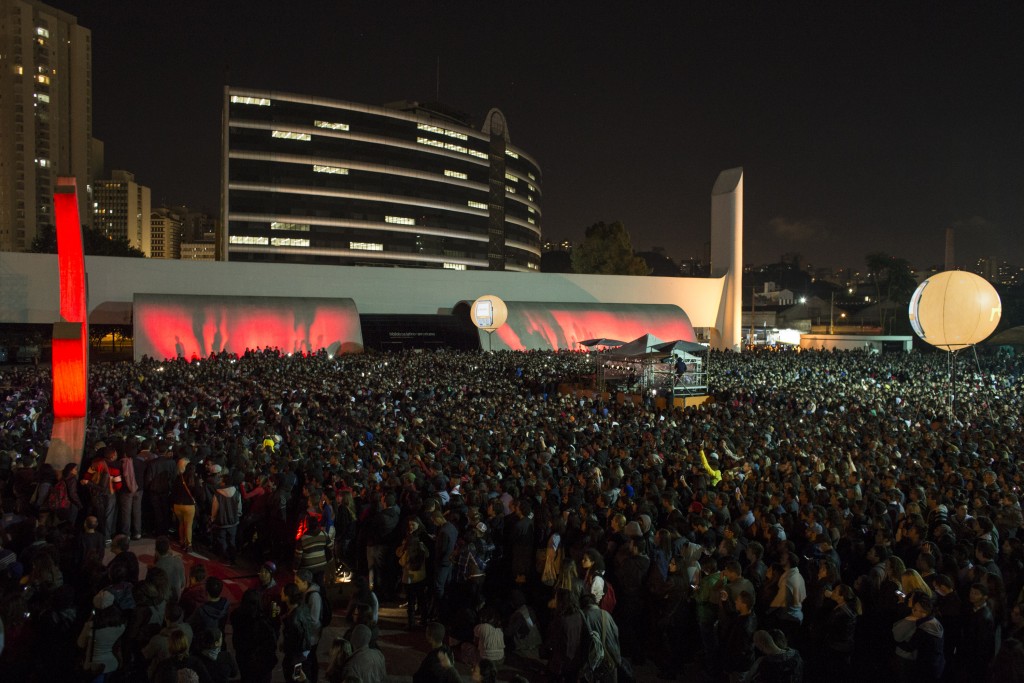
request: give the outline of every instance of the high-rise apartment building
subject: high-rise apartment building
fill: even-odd
[[[151,215],[150,222],[150,251],[146,255],[152,258],[173,259],[180,259],[183,227],[185,222],[183,217],[173,209],[161,207],[154,210]]]
[[[91,31],[78,25],[74,16],[33,0],[0,0],[0,250],[15,251],[28,250],[37,234],[54,229],[53,194],[58,176],[73,176],[77,179],[82,223],[91,225],[91,183],[100,174],[102,166],[102,144],[92,138]]]
[[[222,217],[218,259],[348,265],[382,265],[437,268],[539,271],[541,250],[540,167],[526,151],[512,144],[503,114],[492,108],[481,129],[472,128],[464,116],[440,106],[407,102],[376,106],[294,94],[227,87],[225,93],[223,122]]]
[[[151,256],[151,189],[137,183],[133,174],[122,170],[115,170],[110,179],[96,181],[94,185],[94,230],[112,239],[126,239],[131,246],[142,251],[146,256]]]

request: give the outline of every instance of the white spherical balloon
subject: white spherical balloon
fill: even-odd
[[[1001,316],[1001,303],[997,292],[989,282],[977,275],[962,271],[946,271],[933,276],[921,283],[911,298],[909,309],[910,321],[915,332],[925,341],[937,347],[952,351],[983,341],[996,329]]]

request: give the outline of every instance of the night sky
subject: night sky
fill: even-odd
[[[708,238],[710,191],[719,171],[736,165],[745,167],[745,257],[747,263],[775,262],[785,253],[798,252],[806,264],[863,267],[865,253],[877,249],[910,259],[918,267],[942,263],[945,227],[954,226],[959,264],[985,255],[1024,265],[1024,3],[682,2],[603,3],[561,2],[156,2],[51,2],[75,15],[93,34],[94,135],[106,144],[106,169],[124,168],[152,190],[153,203],[181,203],[218,212],[221,107],[224,85],[282,90],[375,104],[403,99],[432,101],[439,81],[440,100],[470,114],[477,128],[490,107],[499,107],[507,117],[511,139],[537,159],[542,167],[544,240],[580,240],[587,224],[622,219],[639,251],[661,245],[672,257],[701,257]]]

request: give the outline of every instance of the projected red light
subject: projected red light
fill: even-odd
[[[695,341],[696,337],[687,315],[679,307],[660,305],[615,305],[555,304],[508,302],[508,322],[494,333],[505,347],[513,350],[546,349],[581,350],[578,341],[594,338],[608,338],[629,341],[649,332],[665,341],[679,340]]]
[[[247,349],[274,347],[285,353],[311,353],[324,348],[331,352],[362,350],[362,340],[357,311],[351,299],[306,299],[242,297],[170,297],[146,295],[137,297],[134,308],[135,338],[137,353],[160,359],[178,357],[206,357],[211,353],[227,352],[241,354]]]

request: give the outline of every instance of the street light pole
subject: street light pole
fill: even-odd
[[[831,294],[830,307],[830,319],[829,334],[834,336],[834,293],[834,289]]]

